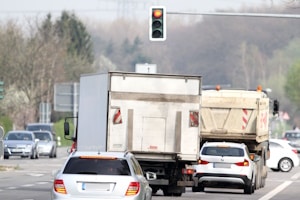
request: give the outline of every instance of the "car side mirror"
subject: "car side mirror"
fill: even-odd
[[[149,180],[156,180],[157,178],[157,177],[156,173],[152,172],[146,172],[146,179]]]

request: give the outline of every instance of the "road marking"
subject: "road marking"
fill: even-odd
[[[292,180],[297,180],[300,176],[300,172],[296,174],[291,177]]]
[[[275,196],[277,194],[290,185],[293,181],[286,181],[284,182],[280,185],[276,187],[276,188],[265,195],[258,200],[268,200]]]
[[[21,187],[31,187],[35,185],[32,184],[23,184],[25,185],[21,185]]]

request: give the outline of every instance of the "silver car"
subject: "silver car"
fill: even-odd
[[[52,200],[67,199],[95,199],[99,200],[103,199],[107,200],[112,199],[125,200],[152,200],[152,190],[147,180],[156,180],[156,174],[147,172],[146,177],[145,177],[141,167],[133,154],[126,152],[127,153],[117,152],[80,152],[76,151],[70,154],[62,169],[58,171],[55,177],[51,196]]]
[[[34,133],[30,131],[21,130],[19,131],[9,131],[6,135],[4,139],[4,159],[9,159],[10,156],[14,156],[29,157],[32,159],[36,159],[39,158],[38,150],[37,149],[37,145],[38,139],[35,138]]]
[[[40,156],[48,156],[51,158],[56,158],[57,156],[57,142],[55,136],[49,131],[33,131],[34,134],[37,139],[39,139],[38,144],[38,151]]]

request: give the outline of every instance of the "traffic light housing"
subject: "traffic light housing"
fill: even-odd
[[[163,6],[152,6],[154,7],[150,7],[149,26],[149,39],[152,41],[165,41],[166,39],[166,8]]]

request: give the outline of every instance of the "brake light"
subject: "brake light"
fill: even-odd
[[[109,160],[115,160],[118,158],[109,156],[94,155],[89,156],[87,155],[88,156],[82,155],[84,156],[79,156],[79,158],[84,159],[94,159]]]
[[[245,159],[244,160],[243,162],[239,162],[235,163],[235,165],[240,166],[249,166],[249,161]]]
[[[205,165],[209,163],[208,161],[203,160],[199,159],[198,162],[199,165]]]
[[[140,183],[138,182],[131,182],[129,185],[127,190],[125,196],[132,196],[138,194],[140,189]]]
[[[187,169],[183,168],[182,170],[182,174],[185,174],[190,175],[194,174],[195,170],[196,169]]]
[[[63,194],[67,194],[66,188],[65,188],[63,180],[59,179],[56,179],[54,182],[54,190],[58,193]]]
[[[299,154],[298,153],[297,149],[292,149],[292,150],[295,154]]]

